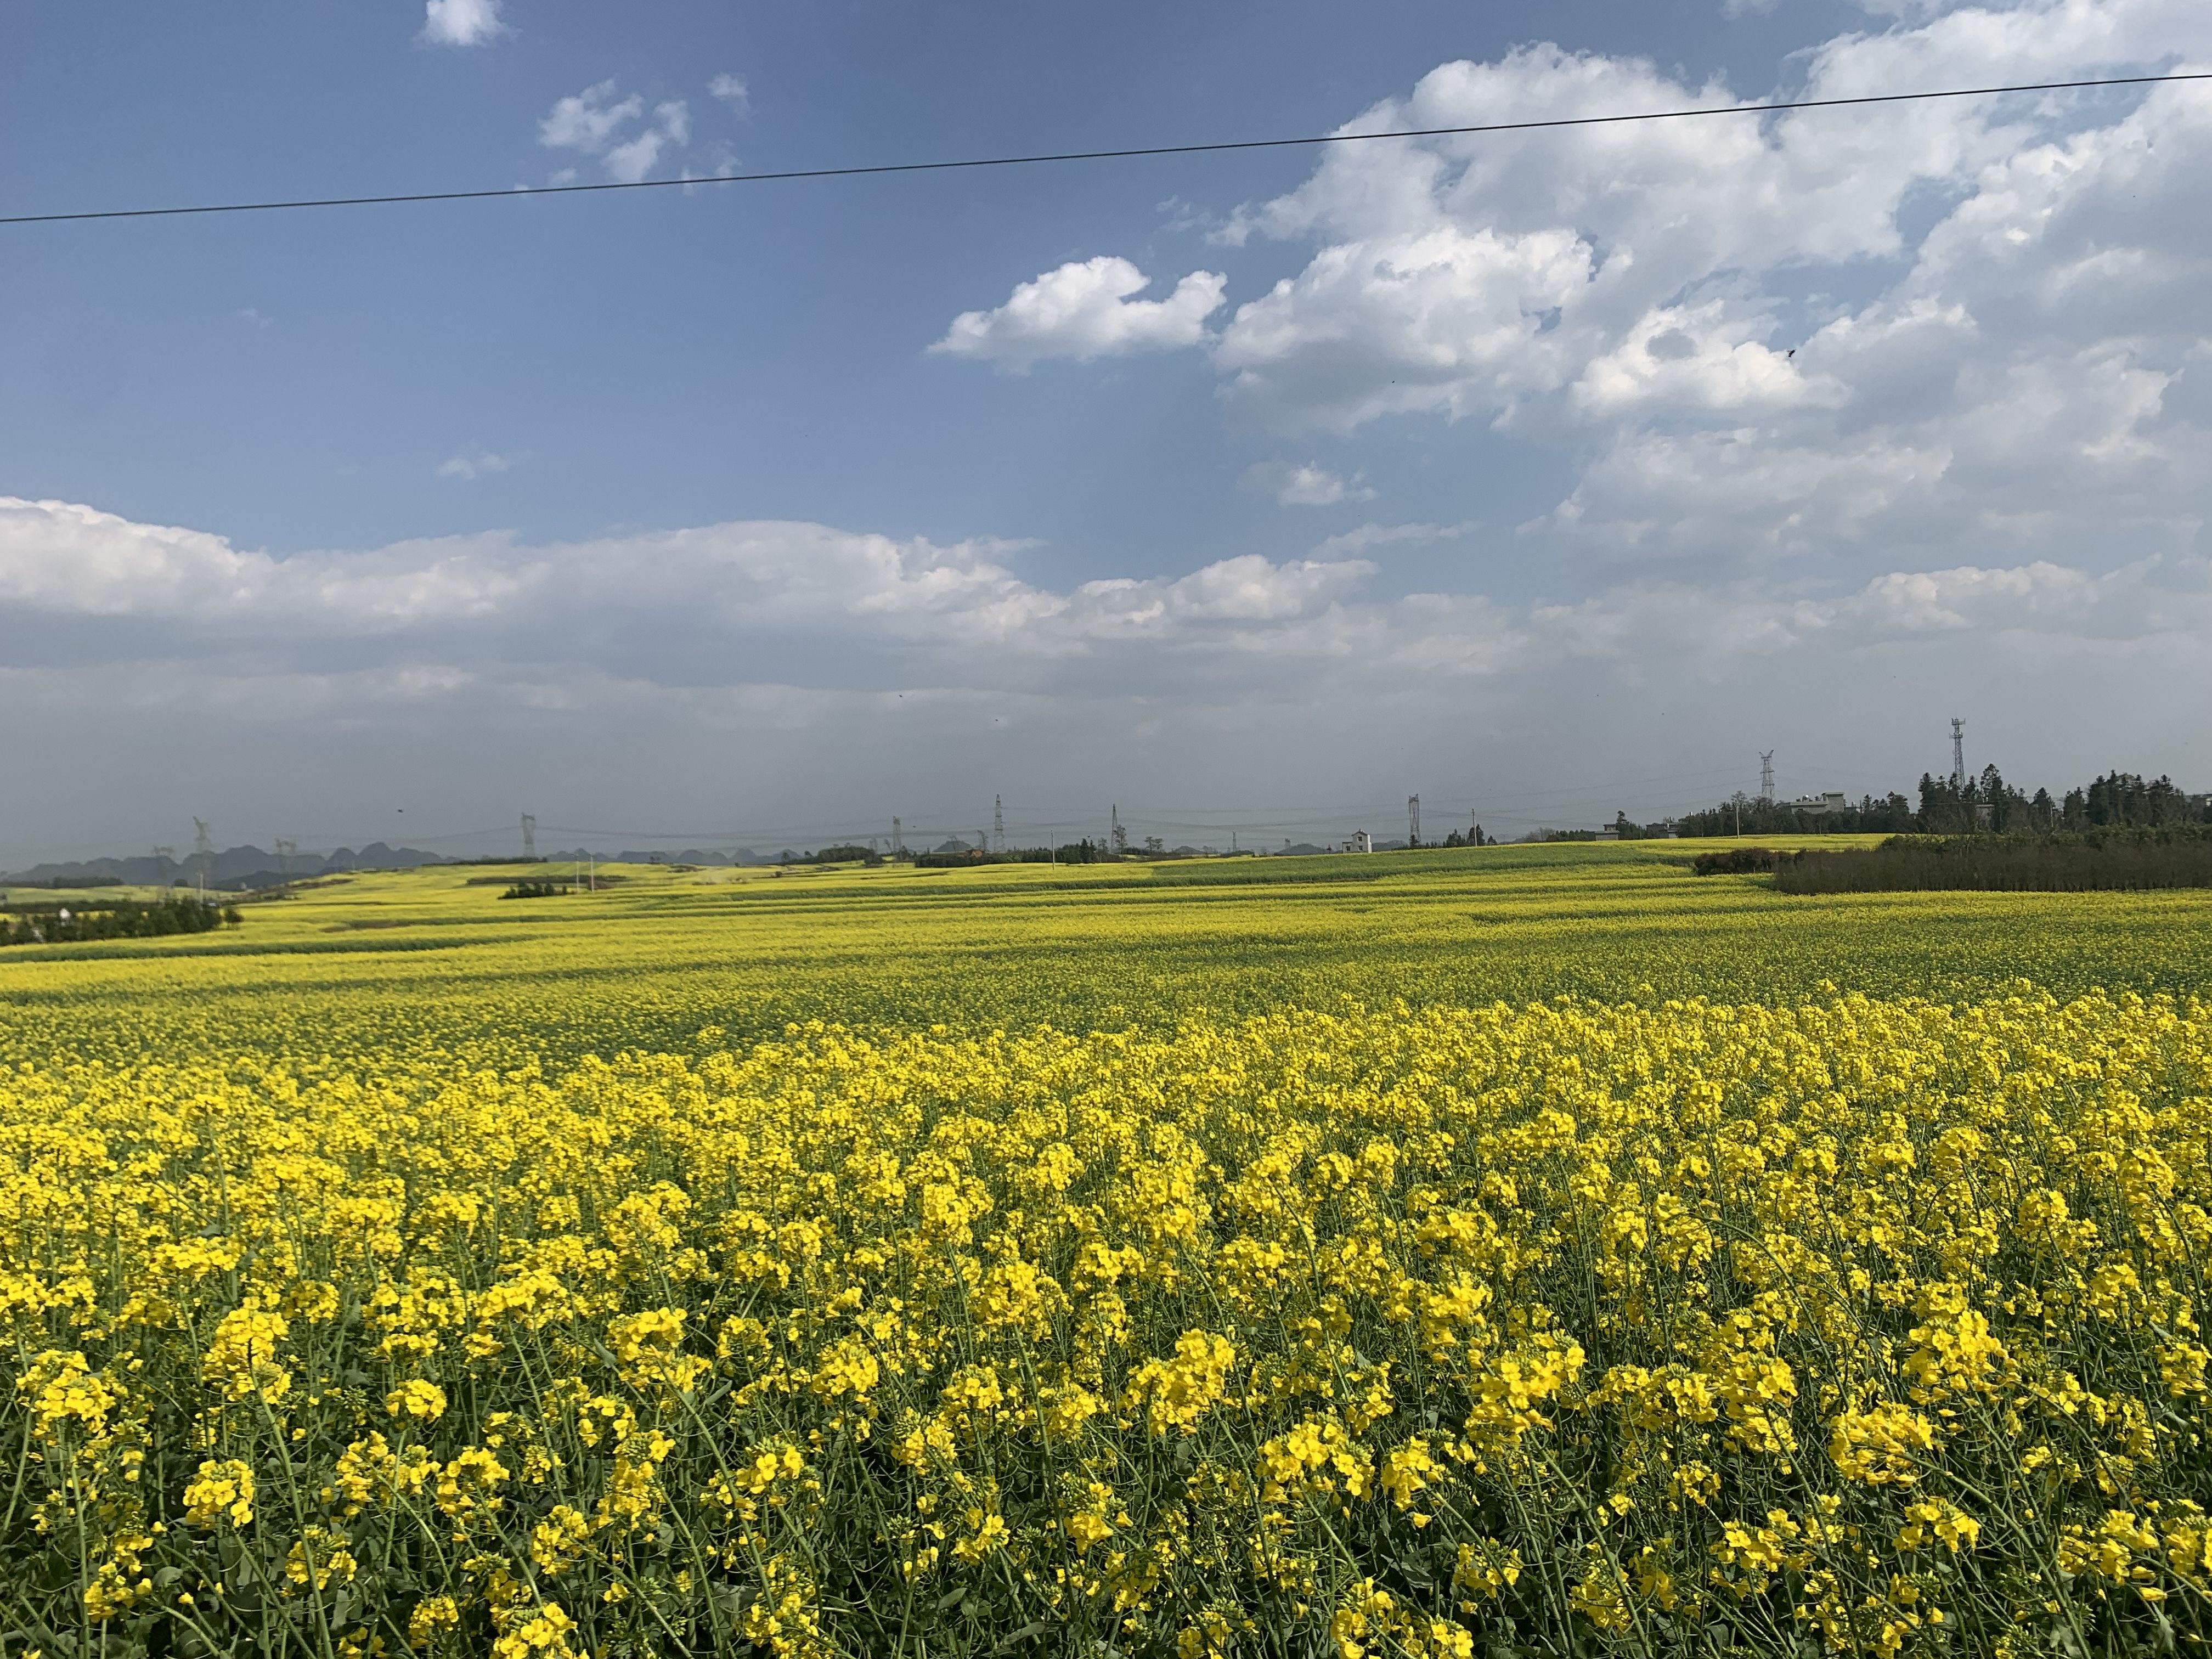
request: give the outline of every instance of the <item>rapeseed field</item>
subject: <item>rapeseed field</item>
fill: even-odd
[[[2193,1650],[2212,1621],[2203,1265],[2212,1237],[2212,1013],[2196,895],[1907,895],[1791,901],[1750,878],[1690,878],[1675,848],[1577,848],[1091,872],[778,875],[641,871],[609,892],[508,904],[457,872],[361,878],[249,911],[234,937],[11,952],[0,1107],[1,1297],[15,1371],[0,1413],[0,1644],[17,1654],[875,1655],[2075,1654]]]

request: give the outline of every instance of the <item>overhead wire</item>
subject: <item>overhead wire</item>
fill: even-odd
[[[311,209],[468,201],[550,195],[593,194],[704,185],[897,175],[1074,162],[1320,147],[1389,140],[1478,136],[1733,115],[1759,114],[2028,94],[2212,81],[2212,70],[2168,73],[1784,100],[1384,131],[904,162],[582,184],[300,198],[0,216],[0,226],[223,215]],[[1161,819],[1162,827],[1216,830],[1301,828],[1316,820],[1281,819],[1269,822],[1209,823]],[[548,826],[548,832],[662,841],[732,839],[728,830],[696,836],[635,831],[612,832]],[[1568,805],[1563,796],[1602,793],[1617,786],[1597,786],[1490,798],[1492,806],[1532,800]],[[505,832],[503,828],[409,838],[434,842],[473,839]]]
[[[911,174],[1091,161],[1310,148],[1401,139],[1465,137],[1747,114],[1759,114],[2212,80],[2212,70],[2169,73],[1761,102],[1418,128],[903,162],[893,162],[632,180],[266,200],[0,216],[0,225],[25,225],[495,199]]]

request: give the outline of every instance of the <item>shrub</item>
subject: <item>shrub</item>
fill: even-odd
[[[544,898],[566,894],[572,890],[568,883],[546,880],[520,880],[511,884],[498,896],[502,900]]]
[[[1691,868],[1696,875],[1759,873],[1774,871],[1779,860],[1789,856],[1764,847],[1734,848],[1697,854],[1692,861]]]

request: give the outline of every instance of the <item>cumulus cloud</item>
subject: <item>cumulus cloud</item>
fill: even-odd
[[[1183,277],[1167,297],[1158,300],[1132,299],[1152,283],[1133,263],[1119,257],[1103,256],[1069,263],[1017,285],[1006,302],[993,310],[962,313],[932,351],[989,361],[1016,374],[1025,373],[1038,362],[1060,356],[1086,362],[1098,358],[1194,346],[1206,338],[1206,320],[1222,305],[1226,277],[1201,270]]]
[[[2123,94],[1940,100],[1865,116],[1820,112],[1346,146],[1327,152],[1301,185],[1232,215],[1228,235],[1281,244],[1297,266],[1231,310],[1211,349],[1230,410],[1263,429],[1355,433],[1388,417],[1468,421],[1571,460],[1572,483],[1522,530],[1532,551],[1679,569],[1723,582],[1761,566],[1846,587],[1893,568],[2106,572],[2145,556],[2185,560],[2201,553],[2212,515],[2212,346],[2195,298],[2212,279],[2212,232],[2192,204],[2212,160],[2212,88],[2180,82]],[[1832,96],[2159,68],[2212,58],[2212,13],[2166,0],[2026,0],[2014,4],[1875,7],[1881,21],[1810,51],[1785,95]],[[1531,46],[1490,64],[1446,64],[1346,125],[1352,131],[1731,103],[1763,89],[1678,78],[1646,62]]]
[[[712,76],[708,88],[710,96],[726,106],[738,115],[744,116],[750,112],[750,94],[748,83],[743,76],[725,70]]]
[[[689,106],[682,100],[668,100],[656,105],[653,122],[630,138],[607,149],[603,160],[611,176],[620,182],[636,183],[652,173],[665,149],[684,145],[690,136]]]
[[[1395,545],[1425,545],[1460,539],[1475,532],[1481,527],[1473,520],[1450,525],[1414,522],[1387,525],[1373,521],[1327,538],[1310,550],[1312,557],[1326,559],[1349,554],[1364,557],[1369,552]]]
[[[1067,263],[957,319],[931,349],[1024,373],[1039,362],[1190,349],[1212,367],[1228,419],[1282,437],[1245,486],[1291,506],[1362,499],[1361,446],[1419,431],[1419,456],[1486,490],[1508,473],[1522,524],[1370,524],[1318,543],[1179,561],[1171,544],[1056,579],[1011,542],[938,543],[810,524],[740,522],[542,545],[495,534],[275,558],[204,531],[134,523],[70,503],[0,503],[0,677],[33,741],[136,731],[186,699],[236,719],[360,732],[494,727],[566,757],[583,723],[652,784],[686,774],[702,732],[720,753],[781,730],[803,733],[779,787],[827,791],[848,778],[951,778],[970,797],[1007,774],[946,734],[1016,723],[1037,734],[1025,764],[1096,793],[1115,767],[1209,798],[1364,775],[1399,799],[1446,764],[1557,784],[1555,754],[1641,773],[1652,753],[1820,732],[1900,787],[1899,733],[1922,733],[1940,767],[1942,710],[1965,713],[2007,767],[2065,784],[2112,763],[2197,775],[2212,763],[2199,716],[2212,674],[2212,343],[2201,308],[2212,278],[2212,89],[2171,87],[1338,146],[1293,189],[1209,222],[1255,276],[1163,276],[1114,256]],[[2212,62],[2212,11],[2197,0],[1861,0],[1861,25],[1792,59],[1785,86],[1731,84],[1629,58],[1532,46],[1486,64],[1447,64],[1346,124],[1357,131],[1970,85]],[[690,108],[605,81],[556,104],[539,127],[545,147],[613,178],[665,167],[690,139]],[[1426,486],[1428,516],[1486,511]],[[447,476],[489,470],[471,448]]]
[[[500,16],[502,0],[427,0],[425,21],[418,38],[428,44],[461,46],[482,45],[507,32]]]
[[[585,88],[581,93],[558,99],[550,112],[539,122],[539,143],[548,149],[569,148],[593,155],[601,154],[622,127],[641,114],[644,101],[635,94],[617,100],[617,82],[610,78]]]
[[[1214,355],[1229,375],[1231,397],[1270,425],[1351,428],[1382,415],[1419,411],[1459,414],[1511,402],[1516,395],[1557,380],[1559,344],[1545,339],[1546,320],[1588,283],[1591,253],[1570,231],[1544,229],[1522,236],[1442,227],[1325,249],[1297,276],[1283,278],[1267,295],[1238,307]]]
[[[1242,483],[1247,489],[1272,495],[1281,506],[1322,506],[1372,499],[1376,492],[1356,477],[1349,483],[1339,474],[1313,464],[1295,464],[1279,460],[1255,463],[1243,474]]]
[[[1139,308],[1143,275],[1126,259],[1098,258],[1024,283],[1004,307],[963,315],[937,346],[1009,366],[1175,343],[1206,349],[1231,416],[1265,431],[1358,434],[1384,420],[1468,422],[1570,460],[1572,483],[1523,529],[1534,545],[1603,560],[1674,560],[1723,575],[1755,562],[1817,560],[1828,580],[1862,580],[1881,556],[2006,569],[2041,562],[2097,569],[2136,554],[2188,555],[2212,521],[2212,350],[2197,298],[2212,280],[2212,229],[2197,199],[2212,162],[2212,87],[2183,82],[2124,93],[1934,100],[1869,112],[1808,111],[1331,147],[1296,188],[1231,214],[1219,239],[1281,248],[1291,267],[1230,305],[1209,288],[1181,315]],[[2149,70],[2212,60],[2212,10],[2179,0],[2026,0],[1976,5],[1869,0],[1870,22],[1800,54],[1790,83],[1771,89],[1672,73],[1645,59],[1529,45],[1488,63],[1449,62],[1343,124],[1345,133],[1728,105],[1761,96],[1828,97]],[[1328,479],[1261,467],[1244,480],[1290,502],[1336,500]]]
[[[599,159],[611,179],[631,184],[650,176],[665,153],[683,149],[690,141],[691,128],[689,104],[682,100],[666,100],[654,105],[650,118],[633,131],[630,125],[645,116],[645,100],[635,93],[617,98],[618,82],[610,78],[558,100],[539,123],[539,144],[547,149],[569,149]]]
[[[487,451],[456,454],[441,463],[435,470],[438,477],[467,481],[488,473],[503,472],[511,466],[509,458]]]
[[[1769,318],[1745,319],[1723,300],[1712,300],[1698,305],[1657,307],[1644,319],[1644,328],[1587,362],[1568,389],[1569,404],[1583,420],[1619,420],[1650,413],[1756,414],[1843,398],[1843,389],[1832,381],[1809,381],[1789,353],[1746,334],[1768,335],[1775,326]]]
[[[1962,101],[1854,123],[1807,112],[1761,122],[1733,118],[1340,147],[1295,191],[1239,215],[1247,233],[1320,244],[1302,270],[1235,309],[1216,352],[1233,403],[1264,425],[1352,428],[1388,414],[1430,413],[1529,426],[1603,422],[1661,408],[1744,413],[1814,397],[1785,347],[1771,346],[1779,307],[1751,277],[1818,264],[1895,257],[1903,248],[1899,211],[1916,188],[1961,177],[2014,142],[1990,108]],[[1494,64],[1449,63],[1346,126],[1352,131],[1727,105],[1740,96],[1723,82],[1681,83],[1648,64],[1538,46],[1521,49]],[[1808,94],[1849,82],[1850,53],[1835,46],[1816,55]],[[1732,289],[1698,292],[1733,276]]]
[[[2203,558],[2146,558],[2107,573],[2057,562],[1895,564],[1859,584],[1811,593],[1751,574],[1713,584],[1640,574],[1577,599],[1395,591],[1374,553],[1395,542],[1482,541],[1477,526],[1368,526],[1297,558],[1239,555],[1176,573],[1050,582],[1024,575],[1021,544],[886,537],[809,523],[743,521],[551,544],[490,533],[276,557],[199,529],[136,522],[77,503],[0,499],[0,681],[21,718],[27,766],[58,763],[98,734],[131,763],[68,809],[141,815],[145,792],[206,789],[210,731],[252,738],[219,747],[224,810],[284,823],[309,802],[346,839],[387,818],[394,779],[459,821],[495,821],[552,790],[637,803],[650,814],[860,811],[862,817],[975,798],[1018,777],[1028,799],[1212,801],[1331,799],[1363,786],[1381,799],[1419,784],[1439,806],[1471,766],[1485,789],[1561,786],[1536,753],[1571,743],[1594,778],[1639,776],[1714,732],[1820,732],[1839,684],[1852,688],[1850,731],[1878,787],[1909,786],[1915,734],[1940,764],[1938,709],[1960,708],[2012,775],[2061,753],[2056,783],[2112,762],[2108,705],[2081,696],[2081,675],[2129,705],[2140,765],[2187,770],[2201,723],[2177,684],[2212,694],[2212,571]],[[10,821],[17,836],[82,836],[89,821],[43,807]],[[1643,812],[1710,804],[1704,785],[1658,799],[1648,790],[1603,803]]]
[[[58,617],[130,617],[206,629],[212,641],[291,629],[301,640],[390,636],[396,629],[471,630],[492,635],[568,623],[602,631],[629,617],[639,646],[690,634],[701,641],[791,629],[948,649],[988,644],[1037,659],[1085,653],[1108,642],[1175,646],[1229,630],[1310,620],[1351,592],[1375,568],[1361,559],[1270,561],[1253,555],[1228,559],[1176,578],[1108,578],[1056,590],[1026,582],[1007,563],[1020,544],[985,541],[943,545],[800,523],[743,522],[533,548],[501,536],[440,538],[353,553],[307,553],[283,558],[236,549],[224,538],[188,529],[139,524],[78,504],[0,498],[0,607]],[[447,476],[471,477],[494,457],[465,457]]]
[[[2002,570],[1966,567],[1929,572],[1892,572],[1877,578],[1839,610],[1911,631],[1963,630],[1999,617],[2081,623],[2104,590],[2119,584],[2110,580],[2102,583],[2083,572],[2040,561]]]
[[[1914,665],[1917,672],[1940,675],[1942,652],[1962,649],[1985,661],[1994,647],[2021,666],[2045,671],[2084,654],[2180,646],[2185,652],[2212,638],[2212,563],[2192,560],[2139,562],[2102,574],[2041,561],[2005,568],[1960,567],[1885,572],[1851,591],[1825,597],[1792,595],[1753,580],[1705,585],[1641,577],[1577,602],[1531,606],[1527,622],[1540,638],[1582,658],[1605,661],[1639,682],[1663,684],[1678,678],[1680,665],[1695,663],[1700,674],[1724,672],[1730,665],[1788,657],[1802,665],[1855,662],[1863,675],[1874,661]],[[1953,694],[1986,698],[1987,688],[1952,676]]]
[[[127,619],[157,624],[167,652],[226,651],[247,640],[271,659],[318,658],[332,641],[465,641],[488,666],[560,638],[612,671],[654,672],[747,640],[803,638],[843,642],[827,661],[862,674],[871,652],[928,662],[951,684],[1049,684],[1054,665],[1089,659],[1127,670],[1139,659],[1308,661],[1357,653],[1501,665],[1507,639],[1559,641],[1584,654],[1744,654],[1824,637],[1863,644],[1994,625],[2121,635],[2211,623],[2212,568],[2204,559],[2138,561],[2104,575],[2041,560],[2011,567],[1897,569],[1823,598],[1746,578],[1711,587],[1638,576],[1585,600],[1505,605],[1486,596],[1372,592],[1379,567],[1364,554],[1390,544],[1465,538],[1474,526],[1372,526],[1330,540],[1303,560],[1239,555],[1172,577],[1109,576],[1054,588],[1018,574],[1021,543],[907,540],[803,522],[746,521],[533,546],[503,534],[427,539],[360,551],[269,556],[203,531],[134,522],[78,503],[0,498],[0,620]],[[1459,648],[1479,617],[1486,645],[1471,658]]]

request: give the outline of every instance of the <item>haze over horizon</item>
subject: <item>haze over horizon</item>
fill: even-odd
[[[551,825],[793,847],[879,825],[972,833],[1003,794],[1011,830],[1153,824],[1402,835],[1404,797],[1421,793],[1426,829],[1674,815],[1756,785],[1758,750],[1776,750],[1779,792],[1884,793],[1948,768],[1947,716],[1967,720],[1970,764],[2057,791],[2115,768],[2210,786],[2212,412],[2212,82],[959,174],[0,229],[0,657],[12,780],[0,867],[189,843],[195,814],[225,843],[450,845],[530,811]],[[0,73],[5,213],[665,176],[1615,112],[2212,68],[2212,9],[2173,0],[1583,2],[1545,9],[1541,36],[1453,5],[917,9],[441,0],[307,12],[270,3],[146,13],[122,33],[79,8],[19,16]]]

